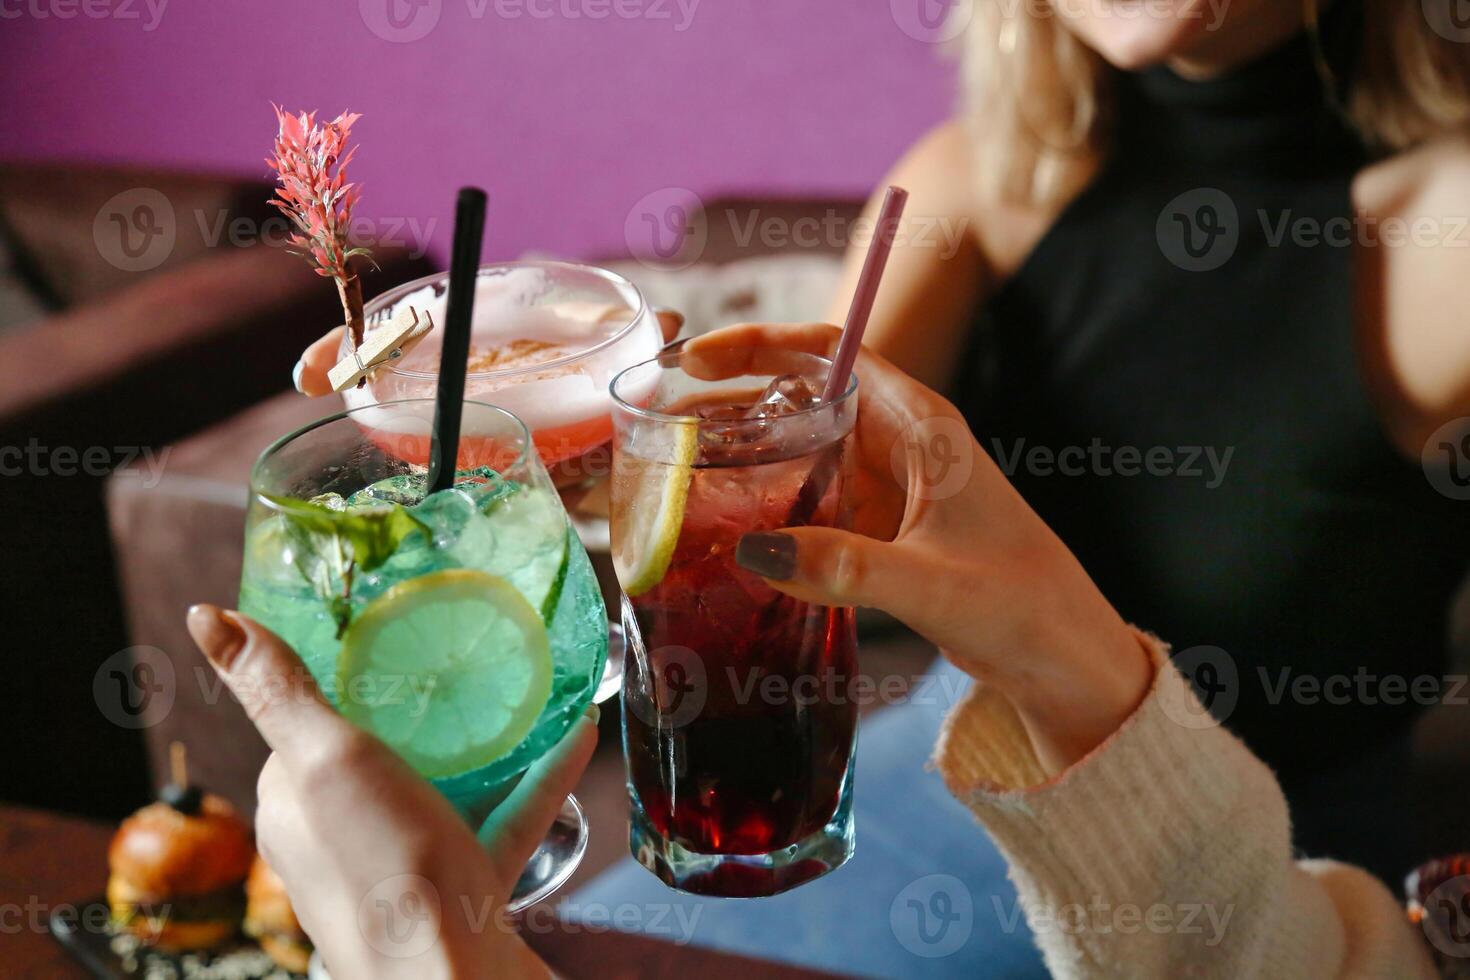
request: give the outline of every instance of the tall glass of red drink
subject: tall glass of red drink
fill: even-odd
[[[621,373],[613,382],[614,426],[612,539],[628,643],[623,691],[623,729],[631,807],[630,845],[635,856],[668,885],[702,894],[747,897],[777,894],[838,867],[851,855],[854,837],[850,808],[857,711],[850,693],[857,665],[853,610],[816,607],[785,596],[735,562],[736,545],[745,533],[802,524],[845,525],[844,468],[856,412],[856,382],[832,403],[818,403],[830,362],[812,355],[767,349],[695,355],[678,346]]]

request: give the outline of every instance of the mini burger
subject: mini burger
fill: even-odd
[[[213,949],[237,934],[244,907],[243,885],[255,852],[250,830],[225,799],[177,781],[164,789],[158,801],[143,808],[121,823],[109,849],[110,875],[107,894],[114,926],[167,953]]]
[[[313,945],[298,921],[281,880],[265,861],[257,855],[245,886],[247,902],[243,928],[279,966],[294,973],[306,974]]]

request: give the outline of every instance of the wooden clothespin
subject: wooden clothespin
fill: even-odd
[[[357,385],[372,374],[378,366],[406,355],[418,341],[434,327],[427,310],[419,311],[406,306],[385,322],[369,329],[359,347],[345,355],[329,372],[328,377],[334,391],[340,392]]]
[[[169,746],[170,772],[172,783],[181,788],[189,785],[187,763],[187,751],[184,743],[177,741],[172,741]]]

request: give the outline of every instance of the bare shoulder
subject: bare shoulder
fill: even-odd
[[[981,164],[972,134],[962,120],[951,120],[931,130],[913,144],[884,181],[908,188],[910,197],[865,339],[867,346],[930,388],[947,392],[956,381],[976,312],[1015,269],[1053,220],[1055,215],[1021,205],[997,204],[984,194],[977,175]],[[849,249],[843,280],[835,295],[829,320],[840,323],[859,276],[865,258],[863,249]],[[875,216],[883,195],[881,190],[870,199],[866,215]]]
[[[1442,136],[1373,164],[1361,171],[1354,180],[1352,192],[1355,205],[1369,214],[1382,218],[1443,212],[1446,205],[1470,206],[1470,133]]]
[[[895,179],[915,193],[915,202],[934,208],[965,222],[965,234],[974,243],[992,280],[1002,280],[1015,270],[1056,218],[1066,201],[1045,205],[999,200],[981,193],[975,138],[969,124],[959,118],[951,118],[928,132],[912,146],[895,171]]]
[[[1470,307],[1470,135],[1456,134],[1436,139],[1366,168],[1355,179],[1351,193],[1359,222],[1357,244],[1360,270],[1360,313],[1370,355],[1369,371],[1378,371],[1377,383],[1390,427],[1404,452],[1416,455],[1426,436],[1447,420],[1470,413],[1470,333],[1463,318]]]

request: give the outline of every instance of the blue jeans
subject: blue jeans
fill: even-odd
[[[846,865],[822,878],[776,897],[749,900],[694,897],[669,889],[630,858],[618,863],[570,897],[562,910],[567,919],[613,925],[669,940],[846,974],[869,977],[964,977],[1043,978],[1047,976],[1006,873],[1006,864],[972,815],[949,795],[937,773],[924,769],[943,717],[966,682],[961,672],[942,662],[935,665],[928,690],[917,688],[906,702],[880,710],[862,721],[855,779],[856,854]]]

